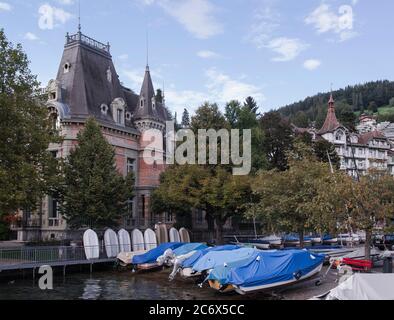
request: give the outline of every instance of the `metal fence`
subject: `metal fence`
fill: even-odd
[[[85,252],[89,250],[92,251],[99,251],[99,259],[114,258],[107,256],[106,250],[103,245],[99,245],[99,247],[91,247],[91,248],[80,246],[68,246],[46,247],[31,247],[9,248],[0,248],[0,267],[6,265],[11,265],[38,264],[66,262],[86,261],[87,259]],[[116,252],[120,249],[116,246],[112,252]]]

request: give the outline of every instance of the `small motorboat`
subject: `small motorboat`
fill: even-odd
[[[163,254],[164,255],[159,256],[156,260],[160,265],[163,265],[172,266],[174,261],[177,257],[184,256],[186,255],[191,256],[191,251],[193,254],[197,251],[202,250],[207,248],[207,245],[206,245],[202,243],[186,243],[173,250],[170,248],[166,250]]]
[[[300,239],[298,235],[294,234],[289,234],[284,237],[284,242],[285,246],[290,247],[296,247],[300,246]],[[312,244],[312,240],[311,237],[305,236],[304,239],[304,246],[309,246]]]
[[[200,273],[211,270],[220,265],[237,261],[245,259],[253,255],[257,250],[253,248],[241,248],[236,250],[228,251],[213,251],[209,252],[198,260],[192,267],[193,272]]]
[[[164,243],[153,249],[143,254],[134,256],[133,255],[131,263],[134,265],[137,270],[149,270],[154,269],[160,267],[160,266],[157,261],[158,258],[163,255],[165,251],[169,249],[174,250],[179,247],[185,244],[183,243]]]
[[[265,250],[270,249],[270,242],[258,239],[255,239],[251,240],[245,240],[241,242],[239,241],[230,242],[230,244],[237,245],[243,247],[254,247],[258,249]]]
[[[282,251],[257,251],[247,259],[241,259],[239,265],[234,265],[228,269],[222,264],[218,269],[214,269],[208,277],[212,284],[211,287],[219,287],[220,291],[229,290],[234,290],[240,294],[244,294],[291,285],[313,277],[321,271],[324,261],[324,255],[313,254],[306,250],[286,250]]]
[[[340,284],[340,285],[324,295],[314,298],[314,300],[360,300],[394,300],[394,290],[392,289],[394,286],[394,274],[376,274],[356,273]]]
[[[187,278],[199,275],[198,273],[193,272],[192,266],[200,259],[210,252],[226,251],[230,251],[240,249],[241,247],[237,245],[222,245],[224,246],[211,247],[195,252],[194,254],[183,261],[180,266],[180,272],[183,277]]]
[[[315,235],[311,237],[311,241],[313,245],[317,245],[322,244],[323,241],[321,236],[319,236]]]
[[[275,235],[271,235],[266,237],[261,238],[262,241],[265,241],[269,242],[271,247],[277,247],[282,245],[283,243],[283,239],[280,237]]]
[[[323,244],[333,245],[338,244],[338,238],[336,237],[334,237],[330,235],[324,235],[322,241],[323,239]]]

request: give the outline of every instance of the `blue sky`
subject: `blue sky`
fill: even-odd
[[[263,111],[297,101],[315,93],[328,91],[332,82],[334,90],[349,85],[379,79],[394,80],[394,44],[392,31],[394,27],[394,2],[389,0],[228,0],[81,0],[82,32],[104,43],[109,42],[117,71],[124,84],[139,92],[146,61],[146,33],[149,33],[149,61],[156,88],[165,86],[168,106],[179,115],[186,106],[191,112],[206,100],[219,103],[221,107],[232,98],[242,100],[250,94],[257,99]],[[44,85],[56,75],[63,48],[66,32],[76,33],[78,21],[78,0],[0,0],[0,27],[4,28],[9,39],[14,43],[21,42],[30,59],[32,70]]]

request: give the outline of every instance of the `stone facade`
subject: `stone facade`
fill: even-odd
[[[122,85],[119,80],[110,53],[110,47],[79,33],[66,36],[66,43],[56,79],[50,81],[45,91],[48,97],[47,107],[54,124],[64,138],[63,143],[50,145],[49,149],[57,158],[66,158],[77,144],[77,135],[84,127],[86,120],[90,117],[94,117],[100,125],[104,136],[115,149],[115,160],[118,171],[125,177],[129,171],[134,171],[136,179],[135,196],[130,202],[127,215],[120,225],[127,229],[152,227],[158,221],[172,223],[172,217],[154,217],[150,211],[150,198],[152,190],[159,185],[159,177],[166,166],[154,161],[156,157],[165,154],[165,149],[154,148],[151,159],[144,154],[147,144],[144,138],[144,133],[148,128],[164,131],[168,113],[163,98],[157,102],[148,65],[145,72],[144,81],[139,95]],[[21,212],[21,220],[12,227],[17,232],[19,241],[54,240],[74,239],[75,235],[67,227],[67,223],[59,212],[57,200],[48,195],[44,198],[35,212]]]

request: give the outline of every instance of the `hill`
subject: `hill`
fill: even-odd
[[[333,96],[336,101],[336,111],[338,119],[346,125],[354,124],[359,114],[364,113],[376,114],[378,117],[378,121],[389,121],[394,122],[394,82],[385,80],[350,86],[333,92]],[[329,99],[330,93],[319,93],[302,101],[301,101],[279,108],[278,111],[283,115],[287,117],[296,125],[300,127],[304,127],[313,122],[318,129],[323,125],[327,111],[327,104]]]

